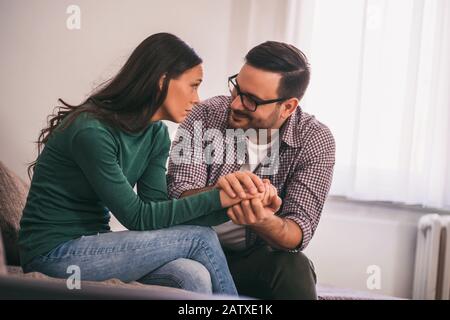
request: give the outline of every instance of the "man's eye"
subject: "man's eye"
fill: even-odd
[[[256,103],[259,101],[254,99],[254,98],[247,96],[245,96],[246,100],[250,102],[251,103],[255,103],[256,101]]]
[[[260,104],[261,100],[253,98],[251,98],[249,99],[253,102],[252,103],[256,104]]]

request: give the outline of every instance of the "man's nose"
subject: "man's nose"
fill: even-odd
[[[242,101],[239,95],[237,95],[232,101],[230,107],[234,110],[244,110],[245,108],[242,103]]]

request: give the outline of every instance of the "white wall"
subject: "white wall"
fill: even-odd
[[[1,42],[0,65],[0,160],[22,177],[26,179],[26,164],[35,159],[36,150],[33,143],[46,123],[46,118],[52,111],[60,97],[71,103],[80,103],[99,84],[115,74],[135,47],[150,34],[163,31],[174,33],[194,47],[204,61],[205,78],[200,90],[201,98],[227,93],[226,79],[230,75],[238,72],[243,63],[246,52],[255,45],[266,40],[284,40],[287,16],[286,7],[287,0],[190,0],[132,0],[128,1],[112,0],[57,0],[0,0],[0,38]],[[81,30],[68,30],[65,21],[71,15],[66,13],[67,6],[77,4],[81,10]],[[175,124],[168,123],[172,134],[176,128]]]
[[[322,217],[314,237],[305,252],[315,265],[320,283],[406,298],[411,298],[412,292],[417,226],[418,219],[426,212],[421,212],[379,204],[371,204],[331,198],[325,204]],[[370,290],[367,286],[368,273],[367,268],[373,265],[380,267],[381,288]]]
[[[229,47],[231,12],[231,1],[227,0],[216,1],[202,0],[183,1],[169,0],[134,0],[130,1],[110,0],[79,0],[75,1],[33,0],[0,0],[0,38],[1,42],[0,61],[0,160],[23,177],[26,178],[26,163],[34,160],[37,152],[32,142],[36,140],[40,130],[45,124],[46,116],[51,113],[59,97],[71,103],[79,103],[88,95],[95,86],[115,73],[136,46],[149,35],[163,31],[174,33],[194,47],[204,61],[205,78],[200,93],[204,98],[226,92],[226,78],[230,71],[227,69]],[[66,26],[67,15],[66,8],[72,4],[77,4],[81,10],[81,30],[68,30]]]

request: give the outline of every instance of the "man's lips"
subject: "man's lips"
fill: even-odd
[[[246,114],[235,112],[237,111],[231,111],[231,116],[235,119],[244,119],[244,118],[248,119],[249,118]]]

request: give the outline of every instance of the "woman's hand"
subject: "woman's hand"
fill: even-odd
[[[237,204],[244,200],[248,200],[256,198],[260,199],[263,206],[266,207],[272,205],[275,200],[277,200],[278,196],[277,189],[272,185],[268,179],[262,180],[263,184],[264,191],[262,192],[258,191],[253,194],[249,194],[247,191],[243,200],[241,197],[235,197],[233,198],[228,195],[224,190],[220,190],[220,195],[222,207],[229,207]]]
[[[221,205],[223,208],[227,208],[239,203],[244,200],[243,198],[237,197],[232,198],[223,190],[219,190]],[[250,199],[257,198],[263,199],[266,193],[266,191],[262,192],[258,192],[254,194],[245,193],[245,199],[250,200]]]
[[[229,198],[234,199],[238,197],[241,200],[248,199],[252,198],[259,193],[264,193],[266,190],[265,186],[263,182],[258,176],[253,173],[249,171],[239,171],[220,177],[217,183],[216,182],[216,187],[224,191]]]

